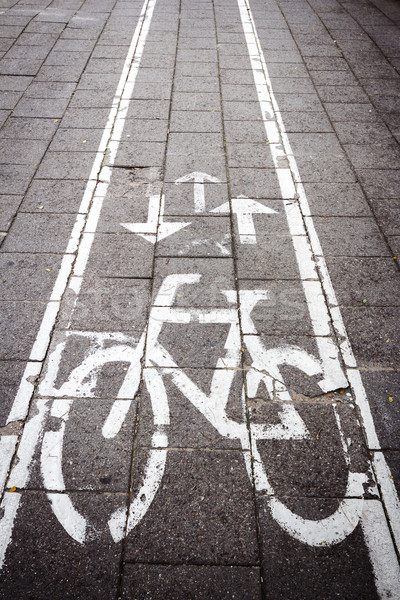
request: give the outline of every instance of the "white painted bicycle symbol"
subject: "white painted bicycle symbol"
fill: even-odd
[[[229,418],[226,410],[234,375],[241,366],[242,352],[236,291],[223,290],[229,308],[207,309],[180,308],[173,305],[180,286],[199,283],[201,276],[197,274],[176,274],[165,277],[150,313],[147,329],[135,347],[129,344],[126,337],[121,334],[92,334],[97,342],[82,363],[71,372],[67,380],[59,387],[55,386],[65,342],[58,344],[50,357],[47,375],[40,387],[40,394],[45,397],[54,397],[50,416],[60,419],[60,428],[56,431],[47,431],[44,435],[41,454],[41,468],[45,486],[55,515],[72,538],[81,543],[86,540],[87,520],[75,508],[65,488],[62,470],[62,454],[65,429],[74,398],[93,396],[93,390],[96,386],[99,367],[111,362],[129,363],[124,380],[102,429],[105,438],[114,438],[118,433],[139,387],[142,376],[150,396],[154,423],[150,450],[141,486],[130,504],[127,521],[126,506],[119,508],[109,517],[108,526],[113,539],[117,542],[143,519],[150,507],[160,486],[165,471],[168,451],[169,405],[163,377],[168,374],[176,387],[208,421],[220,435],[240,442],[248,474],[257,491],[266,493],[271,515],[287,533],[302,542],[314,546],[331,545],[341,541],[352,532],[359,522],[362,513],[364,486],[369,480],[366,474],[352,471],[347,446],[342,434],[342,443],[348,467],[348,474],[346,494],[333,514],[319,521],[306,519],[290,510],[277,498],[270,483],[257,446],[258,441],[267,439],[298,440],[309,437],[308,429],[292,402],[280,369],[284,365],[295,367],[308,376],[321,376],[318,384],[324,392],[330,387],[335,369],[335,351],[332,356],[332,364],[318,359],[295,345],[266,350],[258,335],[244,335],[244,342],[252,362],[246,373],[247,394],[255,398],[260,384],[264,384],[270,396],[281,403],[279,424],[262,424],[238,422]],[[174,361],[168,351],[158,340],[162,327],[166,324],[229,324],[224,356],[219,358],[213,376],[209,395],[205,394]],[[242,329],[251,334],[257,333],[250,314],[256,304],[267,296],[268,292],[261,290],[245,290],[240,292],[240,309]],[[70,331],[70,335],[92,335]],[[336,420],[340,431],[340,419],[336,412]]]

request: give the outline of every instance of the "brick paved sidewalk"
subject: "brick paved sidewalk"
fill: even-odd
[[[400,4],[391,0],[0,0],[0,233],[1,303],[0,388],[0,597],[113,599],[400,598],[399,410],[400,388],[399,354],[400,42]]]

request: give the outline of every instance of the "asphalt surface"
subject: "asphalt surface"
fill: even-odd
[[[0,597],[37,600],[65,598],[145,600],[311,598],[400,599],[400,436],[399,306],[400,302],[400,3],[387,0],[0,0],[0,341]]]

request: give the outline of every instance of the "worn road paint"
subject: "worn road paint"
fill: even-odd
[[[298,213],[286,211],[289,226],[293,239],[297,261],[302,279],[310,279],[304,276],[305,265],[316,256],[322,288],[328,300],[328,307],[337,335],[345,340],[341,345],[342,355],[347,367],[356,368],[356,361],[344,325],[311,215],[307,199],[295,158],[290,145],[278,104],[274,95],[267,67],[248,0],[237,0],[262,115],[283,198],[294,198],[298,193],[299,203]],[[383,455],[380,455],[379,462],[374,461],[375,474],[382,493],[382,498],[389,516],[389,521],[398,546],[400,549],[399,529],[397,525],[400,521],[400,507],[393,481],[388,478],[390,472]],[[360,410],[367,437],[375,442],[372,448],[380,449],[368,402],[359,372],[349,368],[346,373],[351,384],[356,402]],[[303,286],[316,335],[319,328],[329,326],[329,317],[323,293],[315,295],[305,280]],[[391,571],[391,578],[396,584],[392,591],[395,597],[400,597],[400,569],[394,549],[387,554],[392,559],[384,572]],[[378,586],[381,597],[385,597],[385,582],[381,578],[383,571],[378,564],[375,550],[370,546],[371,536],[365,535]],[[321,357],[328,355],[325,338],[319,338]],[[288,160],[290,168],[285,170],[279,167],[282,156]],[[303,249],[298,243],[300,230],[304,236]],[[387,545],[391,546],[392,542],[389,534],[386,540]]]
[[[183,228],[191,224],[190,222],[164,222],[165,200],[165,196],[152,196],[149,198],[148,221],[145,223],[121,223],[122,226],[131,232],[140,236],[154,245],[158,241],[160,241],[177,232]]]
[[[204,182],[215,183],[220,183],[219,179],[206,173],[202,172],[192,172],[177,179],[174,184],[178,184],[185,183],[192,181],[194,182],[194,207],[196,213],[201,213],[205,212],[206,208],[205,197]]]
[[[279,424],[250,424],[250,437],[245,418],[240,423],[229,418],[226,411],[234,377],[241,364],[241,342],[238,309],[234,290],[220,290],[233,308],[207,309],[181,308],[173,306],[180,286],[197,284],[202,276],[198,274],[174,274],[166,277],[162,283],[149,318],[145,361],[144,378],[151,400],[155,429],[141,487],[130,503],[128,522],[125,507],[118,508],[111,516],[108,523],[114,541],[118,541],[141,521],[147,512],[161,483],[165,468],[168,443],[167,428],[170,422],[168,400],[162,377],[167,375],[186,398],[207,420],[221,436],[240,441],[249,477],[253,481],[253,471],[249,454],[251,446],[254,462],[256,490],[267,494],[272,516],[288,534],[309,545],[321,546],[339,543],[357,527],[362,512],[364,485],[368,483],[368,474],[352,472],[348,452],[338,414],[337,423],[348,468],[347,494],[357,498],[352,500],[344,499],[332,515],[320,521],[307,520],[289,510],[276,496],[270,484],[257,448],[257,441],[267,439],[298,440],[310,437],[307,428],[292,402],[280,369],[280,365],[291,365],[311,376],[321,375],[319,385],[323,390],[327,379],[335,377],[335,355],[332,363],[321,361],[300,348],[292,346],[266,350],[251,319],[251,312],[258,302],[268,297],[268,290],[241,290],[241,314],[250,334],[244,335],[244,342],[253,361],[247,375],[249,397],[256,397],[259,385],[264,384],[271,398],[281,402]],[[225,356],[219,358],[214,371],[209,395],[205,394],[174,361],[168,350],[159,343],[158,338],[165,323],[186,324],[191,322],[230,325],[225,344]],[[96,379],[92,377],[101,361],[132,362],[121,388],[126,388],[131,368],[135,372],[137,385],[139,381],[144,334],[135,349],[123,345],[91,350],[81,364],[72,371],[67,380],[58,389],[54,388],[65,343],[61,341],[50,357],[48,374],[38,390],[45,395],[78,397],[95,396]],[[42,449],[42,472],[46,489],[53,490],[48,496],[57,500],[57,492],[65,492],[62,470],[62,449],[64,432],[72,400],[54,401],[51,415],[60,419],[59,429],[45,434]],[[55,514],[68,533],[81,544],[85,539],[86,519],[75,510],[71,500],[65,501]],[[107,431],[119,430],[126,412],[120,410],[120,400],[116,400],[109,414],[118,417],[118,427],[106,426]],[[80,331],[74,335],[85,335]],[[333,367],[333,375],[328,373]]]
[[[236,215],[240,242],[243,244],[256,244],[257,242],[256,233],[253,220],[253,214],[277,214],[277,211],[265,206],[253,199],[247,198],[232,198],[231,203],[227,202],[212,210],[211,212],[216,213],[228,214],[232,211]]]
[[[17,419],[22,420],[26,418],[34,389],[32,375],[36,376],[40,373],[59,309],[61,298],[68,284],[76,251],[77,255],[72,279],[70,284],[72,289],[78,293],[94,236],[85,238],[85,217],[93,222],[92,214],[95,213],[98,219],[100,212],[99,206],[105,197],[111,177],[111,167],[102,166],[107,152],[109,150],[109,164],[113,164],[120,140],[142,55],[157,0],[145,0],[131,41],[106,125],[95,158],[62,264],[34,344],[13,405],[7,423]],[[29,466],[32,459],[34,448],[41,436],[44,420],[43,412],[38,411],[42,418],[39,427],[33,427],[37,422],[36,415],[25,426],[16,456],[17,461],[10,474],[9,481],[21,480],[21,469],[24,473],[22,484],[14,483],[17,487],[23,487],[29,476]],[[5,493],[1,507],[5,512],[0,521],[0,568],[2,567],[7,547],[11,539],[12,530],[19,504],[20,494]],[[16,439],[13,453],[8,445],[0,447],[0,462],[4,465],[1,470],[8,473],[17,445]],[[77,253],[78,244],[83,231],[82,242]]]

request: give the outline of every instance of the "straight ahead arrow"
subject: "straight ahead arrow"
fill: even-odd
[[[146,223],[120,223],[123,227],[147,240],[148,241],[153,244],[175,233],[184,227],[191,224],[190,222],[164,222],[164,214],[165,198],[163,194],[161,197],[161,207],[160,204],[160,196],[151,196],[149,200],[148,219]]]
[[[255,229],[253,219],[253,214],[276,214],[276,211],[265,206],[253,199],[245,198],[235,198],[231,200],[232,207],[232,211],[236,214],[238,226],[239,236],[241,244],[256,244],[257,242]],[[230,206],[229,201],[212,210],[211,212],[220,213],[230,213]]]
[[[207,181],[211,183],[220,183],[219,179],[206,173],[202,172],[192,172],[179,178],[175,182],[175,184],[185,183],[190,181],[194,181],[194,204],[196,213],[200,213],[205,211],[205,201],[204,182]]]

